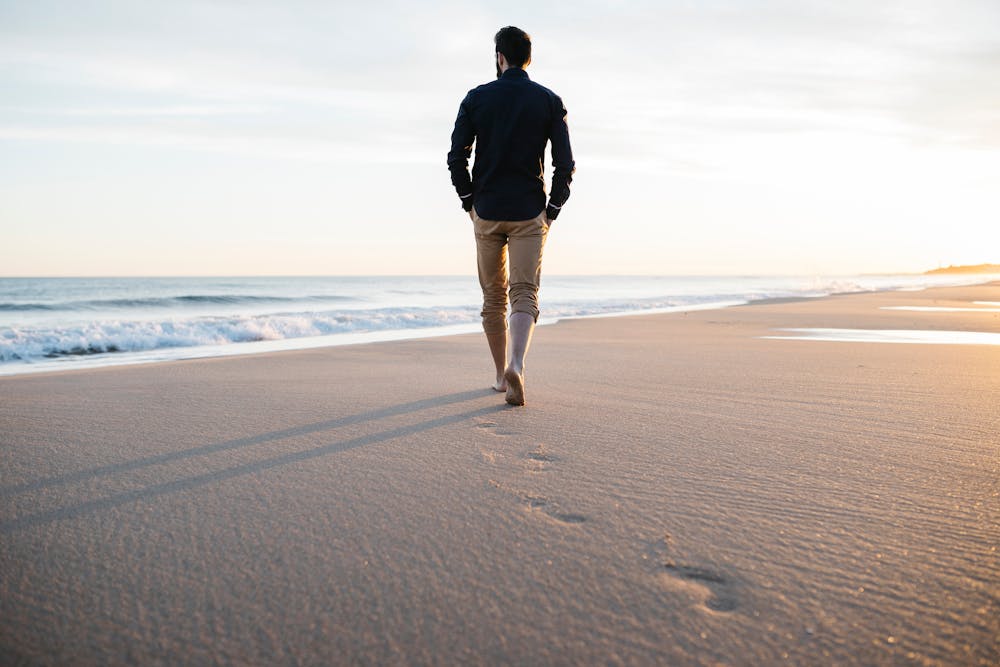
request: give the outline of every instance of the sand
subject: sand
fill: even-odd
[[[893,664],[990,665],[1000,659],[1000,346],[855,343],[766,339],[784,327],[1000,331],[1000,313],[882,310],[882,306],[967,306],[975,301],[1000,301],[1000,283],[986,286],[846,296],[677,314],[570,321],[537,329],[527,369],[527,407],[510,407],[491,387],[493,371],[484,339],[476,335],[0,378],[0,597],[0,663],[98,665],[319,664]]]

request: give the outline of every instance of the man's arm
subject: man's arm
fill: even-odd
[[[553,109],[554,117],[550,139],[552,143],[551,152],[553,167],[552,187],[546,212],[546,217],[550,220],[554,220],[558,215],[561,208],[570,197],[570,185],[575,169],[575,163],[573,159],[566,119],[567,112],[559,96],[553,96]]]
[[[473,201],[473,192],[472,183],[468,168],[468,161],[471,156],[475,135],[467,107],[471,93],[461,103],[451,138],[451,148],[448,154],[448,166],[451,173],[451,179],[461,200],[463,209],[468,212],[472,211]]]

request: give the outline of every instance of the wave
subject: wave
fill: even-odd
[[[163,297],[96,299],[78,300],[53,303],[33,302],[0,302],[0,312],[65,311],[75,311],[144,308],[172,308],[185,305],[226,305],[309,302],[344,303],[362,301],[357,297],[342,295],[316,295],[289,297],[262,295],[207,295],[194,294]]]
[[[120,352],[134,352],[170,348],[215,345],[383,330],[437,327],[478,321],[478,308],[462,309],[395,309],[298,313],[252,316],[189,318],[158,321],[102,321],[73,326],[57,327],[12,327],[0,329],[0,362],[25,361]]]
[[[20,312],[37,311],[60,310],[59,304],[33,303],[0,303],[0,312]]]
[[[0,362],[27,361],[122,352],[144,352],[158,349],[230,344],[377,331],[432,328],[480,323],[479,306],[436,308],[395,308],[286,313],[261,315],[217,316],[162,320],[107,320],[67,326],[0,327]],[[628,312],[639,312],[679,306],[678,300],[646,300],[552,304],[545,312],[546,319],[596,316]]]
[[[294,297],[253,294],[218,295],[193,293],[166,297],[131,299],[99,299],[68,301],[61,304],[29,303],[0,303],[0,309],[101,310],[105,313],[81,324],[79,315],[49,323],[0,325],[0,363],[41,361],[51,359],[234,344],[389,331],[438,329],[479,324],[479,305],[466,304],[443,307],[400,306],[368,309],[326,309],[323,304],[366,300],[360,297],[331,294]],[[826,294],[926,286],[925,281],[888,279],[876,280],[844,278],[807,281],[792,285],[777,280],[709,279],[703,283],[678,282],[662,287],[674,292],[668,296],[633,298],[578,298],[590,285],[556,288],[553,297],[545,300],[542,316],[547,322],[561,319],[726,306],[772,298],[818,297]],[[226,314],[220,309],[212,314],[199,315],[186,308],[172,318],[169,311],[162,316],[138,310],[187,304],[230,305],[265,302],[276,304],[281,312]],[[116,307],[124,309],[122,318],[109,318],[106,313]]]

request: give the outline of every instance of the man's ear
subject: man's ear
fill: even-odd
[[[501,69],[505,67],[506,66],[506,62],[505,57],[501,52],[497,52],[497,60],[498,64]]]

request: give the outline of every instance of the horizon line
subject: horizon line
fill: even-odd
[[[426,278],[476,277],[475,273],[364,273],[266,274],[240,273],[210,274],[47,274],[0,275],[0,279],[77,279],[162,278],[411,278],[415,277]],[[702,273],[623,273],[615,272],[593,273],[548,273],[548,277],[765,277],[842,276],[910,276],[929,275],[932,270],[918,271],[880,271],[846,272],[827,271],[805,272],[780,272],[770,273],[762,272]]]

